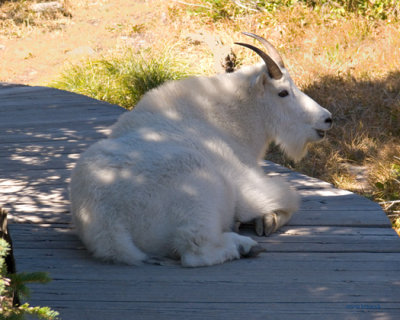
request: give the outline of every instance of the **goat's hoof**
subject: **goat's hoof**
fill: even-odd
[[[239,247],[239,252],[241,257],[244,258],[253,258],[257,257],[260,253],[268,251],[266,249],[258,244],[256,244],[249,249],[251,250],[246,250],[244,247],[240,246]]]
[[[278,220],[277,213],[273,212],[273,213],[266,214],[265,216],[257,218],[254,220],[255,228],[255,233],[259,236],[268,236],[270,235],[278,229]]]
[[[264,234],[265,236],[269,236],[274,232],[276,231],[278,227],[277,222],[277,213],[273,212],[273,213],[266,215],[263,217],[264,227]]]
[[[246,258],[253,258],[258,256],[259,254],[267,251],[265,248],[258,244],[254,246],[250,248],[251,249],[247,252],[246,253],[240,252],[241,256],[241,257]]]
[[[165,266],[178,265],[179,263],[179,262],[172,259],[160,257],[148,257],[144,262],[145,264],[161,266]]]

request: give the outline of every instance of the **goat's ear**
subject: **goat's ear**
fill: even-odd
[[[259,92],[264,92],[265,88],[267,85],[270,79],[269,75],[265,72],[261,72],[257,77],[255,84],[256,87]]]

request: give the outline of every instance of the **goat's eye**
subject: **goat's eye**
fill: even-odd
[[[283,90],[281,91],[277,94],[281,97],[285,97],[289,95],[289,92],[287,90]]]

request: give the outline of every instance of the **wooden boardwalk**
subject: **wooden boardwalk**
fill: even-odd
[[[63,320],[146,319],[265,319],[400,319],[400,241],[379,205],[347,191],[335,189],[330,184],[308,177],[271,163],[265,165],[266,173],[286,176],[299,190],[302,196],[302,206],[289,225],[269,238],[255,238],[269,250],[255,259],[247,259],[205,268],[188,269],[177,266],[152,266],[132,267],[103,263],[92,259],[75,235],[70,223],[67,189],[70,172],[80,153],[106,133],[108,128],[124,110],[83,96],[44,87],[29,87],[0,84],[0,205],[10,211],[10,225],[18,271],[47,271],[54,280],[47,285],[32,285],[31,305],[46,305],[58,310]]]

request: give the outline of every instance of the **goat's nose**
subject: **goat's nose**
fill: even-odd
[[[329,125],[329,128],[331,128],[333,124],[333,121],[331,117],[325,119],[325,123]]]

